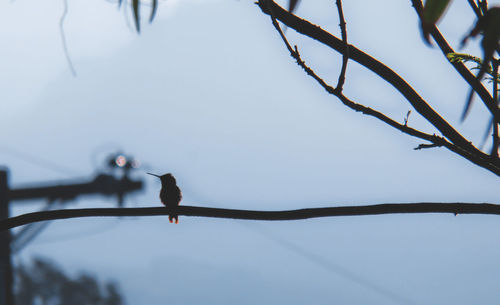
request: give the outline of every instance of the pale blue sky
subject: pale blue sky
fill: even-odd
[[[0,129],[0,161],[10,168],[11,186],[87,176],[97,168],[95,161],[119,149],[140,159],[150,172],[173,172],[184,194],[183,204],[254,209],[273,209],[390,202],[445,201],[497,202],[498,178],[443,149],[412,150],[422,142],[408,137],[371,118],[350,111],[316,85],[291,59],[270,22],[251,1],[216,0],[163,1],[157,20],[151,25],[145,24],[139,37],[128,27],[123,14],[113,3],[100,0],[70,0],[65,26],[68,48],[78,75],[73,78],[65,60],[58,25],[64,2],[18,0],[0,4],[0,30],[4,47],[0,49]],[[14,260],[40,255],[48,257],[73,272],[84,269],[119,282],[129,304],[225,304],[472,304],[496,304],[498,297],[500,242],[497,216],[394,215],[269,223],[181,217],[179,225],[170,225],[166,218],[107,219],[79,219],[54,222]],[[350,42],[390,65],[413,85],[450,122],[457,123],[468,88],[437,50],[423,45],[410,1],[357,1],[344,3]],[[409,106],[398,93],[360,66],[350,61],[344,94],[359,102],[380,109],[402,122]],[[287,35],[298,45],[305,60],[329,80],[336,82],[341,59],[338,55],[288,30]],[[475,19],[464,1],[455,1],[440,26],[455,47]],[[297,13],[338,34],[338,21],[333,1],[302,1]],[[127,206],[158,206],[159,182],[139,169],[134,176],[147,182],[147,191],[128,200]],[[469,119],[458,128],[478,142],[484,129],[485,109],[477,102]],[[12,153],[12,149],[33,155],[71,170],[75,174],[67,174],[40,167]],[[115,206],[112,198],[82,198],[70,207]],[[408,124],[435,132],[413,112]],[[14,207],[14,213],[38,210],[39,203]],[[477,52],[477,39],[465,51]]]

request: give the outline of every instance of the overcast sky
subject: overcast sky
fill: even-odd
[[[10,171],[10,187],[76,178],[90,178],[102,167],[106,156],[120,150],[139,159],[144,165],[132,175],[146,182],[146,191],[127,200],[127,206],[158,206],[159,181],[144,172],[174,173],[184,195],[183,204],[192,205],[271,210],[306,207],[429,201],[498,202],[498,177],[443,149],[412,150],[422,142],[404,135],[378,121],[349,110],[325,92],[294,63],[268,19],[251,0],[167,0],[160,5],[157,19],[150,25],[144,22],[141,35],[135,34],[129,12],[117,9],[116,3],[99,0],[69,0],[64,28],[67,47],[77,75],[73,76],[66,60],[59,25],[64,1],[17,0],[0,3],[0,29],[3,46],[0,50],[0,160]],[[128,304],[251,304],[473,304],[497,304],[499,297],[500,225],[496,216],[393,215],[321,219],[274,223],[180,217],[180,225],[170,225],[165,217],[82,219],[55,221],[13,259],[17,263],[35,256],[46,256],[74,274],[80,269],[119,282]],[[486,115],[483,106],[476,102],[470,117],[464,124],[457,124],[468,88],[436,48],[427,48],[421,40],[416,16],[410,1],[355,1],[347,1],[344,6],[350,42],[389,65],[407,80],[437,110],[475,143],[481,141]],[[344,93],[354,100],[384,111],[401,123],[410,107],[395,90],[355,63],[350,61]],[[334,85],[340,68],[341,56],[287,29],[287,34],[308,63]],[[440,26],[455,48],[475,19],[465,1],[455,1]],[[296,12],[338,35],[338,22],[334,1],[303,1]],[[81,197],[67,207],[116,207],[114,198]],[[44,202],[13,203],[13,214],[39,210]],[[413,111],[408,124],[432,133],[436,132]],[[464,51],[480,55],[476,39]]]

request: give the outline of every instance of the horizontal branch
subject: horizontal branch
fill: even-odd
[[[437,203],[427,202],[425,203],[399,203],[353,206],[311,208],[291,210],[268,211],[229,209],[187,206],[181,206],[176,209],[175,213],[182,216],[188,216],[235,219],[248,220],[278,221],[340,216],[359,216],[389,214],[435,213],[470,214],[500,215],[500,204],[478,203]],[[0,231],[5,230],[35,222],[51,220],[85,217],[134,216],[165,216],[170,214],[171,210],[164,207],[146,207],[142,208],[101,208],[69,209],[45,211],[23,214],[0,221]]]

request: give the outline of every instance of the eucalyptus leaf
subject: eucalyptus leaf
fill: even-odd
[[[134,18],[136,29],[139,34],[140,32],[140,0],[132,0],[132,7]]]
[[[156,15],[158,4],[158,0],[152,0],[151,8],[151,12],[149,22],[151,23],[154,19]]]
[[[491,71],[490,64],[495,51],[499,48],[500,32],[500,7],[492,7],[481,17],[477,21],[474,27],[471,31],[462,41],[462,45],[465,45],[470,37],[474,37],[481,33],[483,34],[483,38],[481,42],[481,46],[483,50],[483,57],[481,67],[476,77],[480,82],[487,71]],[[471,89],[465,104],[462,116],[462,121],[466,118],[470,109],[473,100],[474,90]]]
[[[294,11],[296,7],[299,2],[299,0],[290,0],[289,3],[288,11],[291,13],[293,13],[293,11]]]
[[[422,17],[421,28],[424,39],[427,44],[431,45],[430,36],[430,32],[437,22],[443,15],[451,0],[426,0],[424,6],[423,15]]]

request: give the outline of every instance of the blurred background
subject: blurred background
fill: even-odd
[[[251,1],[217,0],[171,0],[160,2],[157,19],[150,25],[144,22],[140,36],[135,32],[129,6],[101,0],[68,0],[63,37],[60,26],[65,1],[14,0],[0,3],[1,38],[0,59],[0,164],[8,171],[10,189],[89,182],[102,173],[121,180],[125,170],[113,165],[119,155],[132,162],[126,177],[143,183],[141,190],[124,196],[124,207],[159,206],[160,180],[144,173],[173,173],[184,196],[181,204],[214,207],[272,210],[362,204],[417,202],[498,202],[498,177],[441,148],[413,151],[422,141],[408,137],[376,120],[347,109],[315,83],[294,63],[266,15]],[[181,217],[179,225],[171,225],[166,217],[85,218],[55,221],[33,229],[33,237],[13,253],[12,260],[16,268],[52,266],[72,279],[84,271],[102,285],[112,285],[127,304],[333,304],[474,304],[496,304],[500,296],[500,244],[498,216],[389,215],[316,219],[286,222],[263,222]],[[429,103],[475,143],[479,143],[489,120],[482,104],[476,102],[469,117],[462,125],[458,121],[469,89],[436,48],[427,48],[421,39],[416,15],[409,1],[354,1],[344,1],[349,42],[384,62],[405,78]],[[402,123],[410,107],[396,91],[364,68],[350,60],[344,92],[351,99],[383,111]],[[307,63],[334,85],[341,67],[341,56],[287,29],[286,34],[298,48]],[[476,20],[466,1],[454,1],[439,26],[455,49]],[[340,36],[334,1],[302,1],[295,13]],[[92,195],[53,201],[57,208],[117,207],[117,196]],[[12,201],[11,216],[47,208],[48,200]],[[407,124],[431,133],[436,132],[413,111]],[[462,51],[482,56],[476,39]],[[64,41],[76,75],[72,74],[64,50]]]

